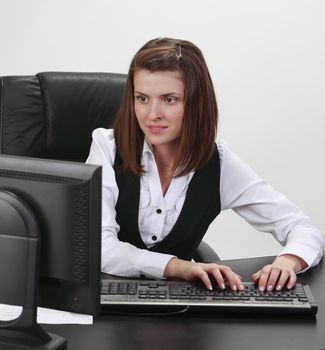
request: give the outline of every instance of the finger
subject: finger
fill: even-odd
[[[232,290],[236,291],[237,290],[244,290],[244,285],[243,285],[241,280],[237,274],[232,274],[226,277],[228,278],[229,284]]]
[[[207,273],[203,270],[202,269],[198,276],[198,278],[200,278],[204,285],[208,290],[212,290],[212,285],[209,277]]]
[[[290,276],[287,284],[287,288],[291,289],[292,288],[293,288],[296,282],[297,278],[296,273],[294,271],[290,271]]]
[[[260,291],[264,291],[266,288],[268,280],[271,270],[271,265],[267,265],[263,267],[260,273],[260,276],[258,282],[258,287]]]
[[[281,275],[281,271],[284,271],[279,267],[275,266],[271,266],[270,272],[268,278],[266,286],[266,290],[270,292],[271,291],[273,290],[278,280],[280,275]]]
[[[233,272],[231,268],[227,266],[222,266],[221,265],[220,270],[222,274],[227,280],[232,290],[243,290],[244,288],[244,287],[240,278],[240,276]]]
[[[218,288],[225,289],[225,281],[219,269],[220,268],[216,268],[212,270],[211,273],[216,281],[218,286],[220,287]]]
[[[287,282],[290,276],[290,274],[288,270],[282,270],[281,274],[280,275],[276,284],[276,288],[275,289],[279,291],[279,289],[280,291],[283,287]]]
[[[260,277],[261,272],[260,270],[255,273],[251,275],[251,278],[254,283],[257,283]]]

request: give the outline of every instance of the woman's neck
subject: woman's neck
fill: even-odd
[[[163,196],[167,192],[171,182],[175,171],[174,167],[175,159],[175,151],[170,147],[154,146],[153,151],[158,170],[159,175],[162,188]]]

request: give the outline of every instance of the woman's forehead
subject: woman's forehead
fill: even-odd
[[[134,77],[134,91],[141,92],[146,94],[155,92],[161,94],[161,95],[171,93],[183,93],[184,89],[184,86],[182,74],[180,71],[158,71],[152,72],[148,70],[142,69],[135,72]]]

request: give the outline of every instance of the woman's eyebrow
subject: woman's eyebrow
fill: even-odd
[[[169,93],[164,94],[160,95],[163,97],[167,97],[173,95],[178,95],[176,96],[183,95],[181,93],[177,92],[171,92]]]
[[[162,97],[166,97],[174,95],[179,96],[180,96],[183,94],[179,92],[167,92],[169,93],[165,93],[159,96]],[[135,94],[140,94],[147,97],[150,96],[140,91],[135,90],[134,93]]]

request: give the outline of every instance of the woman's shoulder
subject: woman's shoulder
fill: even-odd
[[[227,154],[227,153],[229,150],[228,144],[227,144],[226,140],[222,139],[220,141],[219,139],[216,143],[219,155],[220,161],[222,161]]]
[[[98,129],[94,129],[92,133],[92,136],[94,140],[104,140],[105,142],[114,140],[114,130],[112,129],[100,128],[96,128]]]
[[[227,141],[223,139],[217,141],[217,146],[219,155],[220,163],[221,168],[223,173],[233,173],[238,175],[236,176],[244,176],[244,174],[250,174],[250,176],[253,176],[254,171],[250,168],[246,162],[236,153],[232,150]]]
[[[106,155],[106,158],[110,159],[111,161],[115,158],[116,144],[115,145],[114,130],[112,129],[98,128],[93,130],[92,135],[93,142],[93,146],[91,150],[97,151],[96,152],[100,150],[101,153]]]

